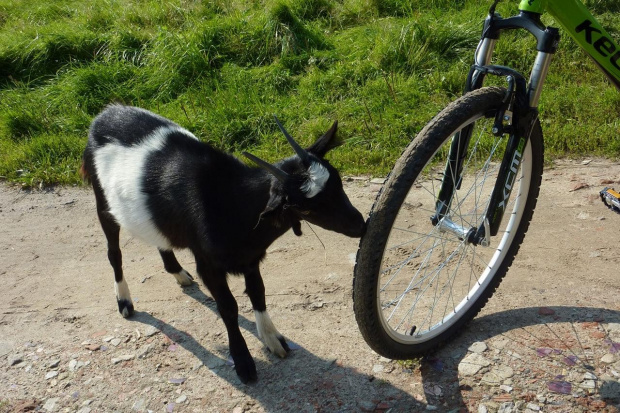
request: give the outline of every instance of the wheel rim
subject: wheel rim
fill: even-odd
[[[445,163],[436,161],[444,157],[452,139],[447,139],[431,158],[412,186],[393,224],[383,255],[377,290],[377,304],[383,328],[392,339],[403,344],[420,344],[438,336],[454,326],[473,305],[491,282],[507,253],[523,215],[531,180],[531,144],[526,146],[523,157],[500,230],[488,247],[476,246],[460,240],[452,233],[441,232],[438,226],[432,226],[429,217],[434,214],[434,204],[441,182],[437,177],[443,175]],[[456,129],[455,133],[475,121],[468,158],[465,165],[463,183],[452,199],[449,211],[451,220],[465,227],[478,227],[482,221],[501,159],[495,159],[502,153],[507,137],[497,138],[490,133],[491,121],[480,116],[469,120]]]

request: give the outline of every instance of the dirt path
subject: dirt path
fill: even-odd
[[[604,180],[620,181],[620,165],[597,159],[589,163],[563,161],[546,170],[534,222],[513,268],[494,297],[462,336],[427,360],[401,364],[379,357],[367,347],[356,328],[351,301],[352,254],[357,250],[357,241],[315,228],[318,238],[305,226],[303,238],[287,234],[273,245],[263,267],[269,310],[276,326],[297,348],[283,361],[269,354],[256,337],[253,313],[240,279],[230,279],[239,304],[242,330],[258,366],[259,383],[242,385],[228,362],[226,331],[205,288],[201,285],[182,290],[164,270],[156,251],[124,235],[122,239],[125,269],[138,315],[126,321],[118,314],[113,291],[113,276],[107,260],[103,233],[98,224],[91,190],[61,187],[47,192],[25,192],[1,186],[0,190],[0,411],[100,411],[206,412],[425,411],[619,411],[620,399],[620,216],[605,208],[597,197]],[[367,213],[379,186],[355,179],[345,186],[354,204]],[[194,268],[191,256],[181,252],[178,259],[189,269]]]

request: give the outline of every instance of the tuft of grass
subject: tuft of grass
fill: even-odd
[[[0,0],[0,177],[27,185],[79,182],[77,170],[91,120],[107,103],[118,102],[143,107],[167,116],[218,148],[237,153],[246,149],[272,162],[292,154],[272,119],[275,113],[302,144],[309,145],[338,118],[340,136],[346,144],[329,155],[331,161],[346,174],[386,175],[406,145],[439,110],[461,93],[489,5],[472,0],[385,0],[264,0],[260,1],[218,0],[207,2],[196,0],[129,0],[125,1],[65,0],[42,2],[31,0]],[[565,35],[551,68],[540,106],[548,157],[594,155],[620,158],[619,123],[620,95],[573,42]],[[528,33],[504,33],[496,46],[495,63],[512,66],[527,75],[535,55],[535,43]],[[586,2],[615,39],[620,41],[620,6],[613,0],[590,0]],[[516,13],[516,3],[501,2],[497,9],[504,17]],[[547,15],[543,21],[555,24]]]

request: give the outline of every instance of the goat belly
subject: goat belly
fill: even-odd
[[[164,236],[155,225],[148,206],[150,195],[144,191],[143,185],[145,170],[145,164],[152,153],[161,150],[165,144],[167,127],[163,127],[147,136],[139,145],[125,146],[118,142],[112,141],[95,149],[94,154],[94,159],[96,174],[109,207],[109,212],[119,225],[136,237],[163,250],[171,250],[172,246],[169,239]]]

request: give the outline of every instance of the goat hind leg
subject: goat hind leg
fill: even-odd
[[[177,260],[172,250],[168,251],[162,250],[160,248],[159,252],[162,258],[165,268],[167,272],[173,274],[178,284],[182,286],[189,286],[193,284],[193,277],[184,269],[182,267]]]
[[[274,325],[266,309],[265,294],[264,284],[257,264],[254,268],[244,274],[246,286],[246,293],[251,300],[254,311],[259,338],[265,343],[271,352],[283,358],[286,357],[290,349],[285,339]]]
[[[108,243],[108,258],[110,263],[113,268],[115,277],[115,291],[119,311],[124,318],[130,317],[134,313],[134,308],[129,289],[126,281],[123,276],[122,261],[122,254],[120,248],[119,239],[120,227],[109,214],[104,209],[100,208],[101,204],[100,198],[97,196],[97,210],[100,222]]]

